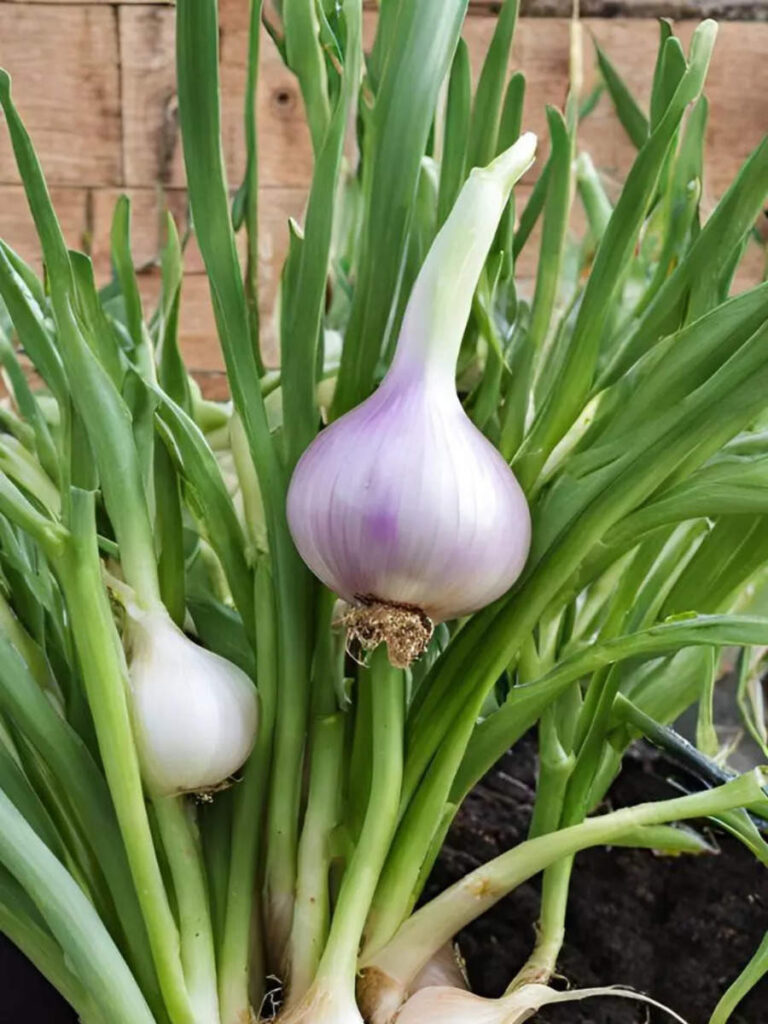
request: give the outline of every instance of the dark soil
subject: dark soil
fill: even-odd
[[[706,1024],[721,994],[752,954],[768,925],[768,874],[739,843],[720,832],[714,837],[721,851],[719,856],[660,858],[647,851],[595,849],[578,856],[572,884],[566,944],[559,965],[565,980],[574,987],[614,984],[628,985],[672,1007],[691,1024]],[[506,756],[467,800],[454,825],[427,892],[432,895],[484,861],[508,849],[525,838],[534,796],[535,743],[528,737]],[[538,884],[534,880],[520,888],[462,934],[460,940],[473,989],[487,996],[499,995],[530,952],[538,906]],[[76,1017],[22,956],[0,936],[0,1024],[72,1024]],[[550,1007],[536,1018],[536,1024],[659,1024],[670,1019],[656,1010],[612,997]],[[609,798],[613,807],[673,796],[667,777],[674,770],[647,748],[640,748],[629,759]],[[768,983],[765,979],[732,1017],[731,1024],[768,1024]]]
[[[648,851],[598,848],[578,855],[572,882],[566,941],[559,967],[569,986],[576,987],[621,984],[641,991],[674,1009],[691,1024],[707,1024],[718,999],[752,955],[768,926],[768,873],[739,842],[720,832],[713,836],[721,852],[715,856],[657,857]],[[432,895],[470,870],[525,838],[533,801],[535,777],[535,743],[525,738],[486,778],[464,804],[431,879],[428,894]],[[473,990],[486,996],[499,996],[530,952],[538,908],[538,879],[524,885],[461,934],[460,943]],[[537,1024],[660,1024],[671,1019],[659,1010],[617,998],[597,998],[548,1008],[535,1018]],[[675,796],[666,778],[676,771],[645,746],[626,759],[625,768],[609,795],[613,807]],[[762,981],[733,1015],[730,1024],[768,1024],[768,979]]]

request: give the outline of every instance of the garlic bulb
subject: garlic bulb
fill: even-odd
[[[393,364],[376,393],[323,431],[299,460],[289,488],[287,512],[292,536],[303,559],[324,583],[361,612],[348,621],[365,647],[387,639],[391,660],[407,664],[428,641],[432,624],[465,615],[493,601],[510,587],[524,566],[530,543],[530,518],[524,494],[503,458],[466,416],[455,390],[455,367],[474,292],[512,186],[533,160],[536,138],[528,133],[487,168],[473,170],[451,214],[433,244],[410,295]]]
[[[130,609],[127,636],[134,725],[144,778],[149,788],[157,795],[208,791],[218,787],[241,766],[250,753],[256,734],[258,711],[256,691],[252,682],[243,671],[225,659],[199,646],[185,636],[162,608],[146,612]]]
[[[637,1000],[665,1011],[680,1024],[686,1024],[683,1018],[661,1004],[641,994],[619,987],[605,987],[565,991],[557,991],[543,985],[530,984],[498,999],[487,999],[462,990],[443,986],[422,989],[408,1000],[394,1019],[399,1024],[522,1024],[543,1006],[558,1003],[578,1001],[596,996],[610,996]]]

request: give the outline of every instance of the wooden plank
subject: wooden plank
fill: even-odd
[[[146,4],[146,0],[2,0],[3,3],[12,4],[17,6],[30,5],[58,5],[79,6],[83,5],[94,6],[109,6],[113,7],[118,5]],[[169,6],[174,4],[175,0],[153,0],[153,3],[159,6]]]
[[[173,43],[173,11],[166,6],[133,3],[113,9],[94,4],[51,7],[43,18],[23,6],[0,2],[0,35],[16,78],[16,95],[34,133],[53,184],[53,196],[70,245],[90,244],[100,281],[109,276],[109,228],[114,202],[124,182],[133,202],[133,250],[138,264],[153,261],[161,244],[159,210],[166,201],[182,227],[186,220],[186,198],[177,124]],[[259,99],[261,138],[261,185],[260,298],[268,360],[277,358],[271,312],[287,241],[287,217],[300,217],[311,175],[312,157],[298,89],[271,42],[265,36]],[[708,88],[711,104],[708,163],[704,205],[707,211],[734,176],[741,161],[768,129],[768,109],[762,100],[767,82],[768,24],[722,24]],[[526,127],[545,134],[545,104],[562,105],[568,85],[569,20],[522,18],[511,61],[527,75]],[[657,41],[658,26],[651,20],[584,20],[586,89],[595,80],[589,34],[595,34],[642,102],[647,102]],[[247,5],[240,0],[223,0],[221,37],[224,146],[233,186],[239,181],[243,163],[241,112],[247,35]],[[182,345],[193,369],[202,374],[208,388],[221,387],[222,363],[201,258],[193,242],[188,252],[181,327]],[[118,130],[116,165],[104,172],[103,119],[80,110],[81,98],[108,88],[108,67],[118,66],[115,46],[62,58],[63,40],[101,38],[114,15],[119,18],[123,119],[111,117]],[[583,126],[581,140],[615,193],[635,154],[605,96]],[[4,133],[0,132],[0,234],[30,259],[38,252],[34,232],[19,185],[1,184],[9,155]],[[471,17],[464,29],[477,72],[495,26],[492,18]],[[522,292],[531,285],[536,263],[536,242],[533,238],[519,265]],[[761,252],[755,246],[738,279],[742,287],[759,279]],[[148,301],[155,301],[159,285],[156,269],[142,274],[141,287]],[[57,187],[58,175],[66,182],[74,177],[78,166],[77,188]],[[370,12],[365,19],[366,38],[371,39],[375,20]],[[694,26],[683,22],[679,33],[687,42]],[[520,190],[521,206],[533,180],[530,174]],[[120,136],[124,146],[124,177],[119,160]],[[542,167],[547,148],[545,140],[537,166]],[[94,171],[93,149],[103,153]]]
[[[154,6],[138,5],[119,8],[125,164],[125,185],[142,186],[159,182],[170,187],[182,187],[185,182],[176,108],[173,9]],[[261,147],[260,175],[263,186],[295,187],[308,186],[311,177],[312,153],[297,82],[283,64],[271,38],[264,31],[258,106]],[[236,0],[223,0],[221,11],[222,136],[230,183],[234,185],[241,180],[245,163],[242,121],[242,103],[246,74],[248,5]]]
[[[698,20],[709,17],[724,20],[768,20],[768,3],[764,0],[580,0],[581,17],[615,18],[621,17],[691,19]],[[521,12],[524,16],[543,17],[569,17],[573,6],[573,0],[522,0]],[[471,13],[492,15],[497,13],[501,6],[500,0],[470,0],[469,8]]]
[[[106,6],[56,6],[45,9],[32,5],[1,3],[0,8],[0,63],[11,72],[15,97],[51,183],[82,186],[119,183],[122,174],[117,19],[113,8]],[[6,130],[0,131],[0,184],[19,181]]]
[[[175,110],[172,10],[138,6],[121,9],[126,184],[144,186],[159,182],[180,188],[184,181]],[[707,186],[716,197],[732,179],[744,158],[768,129],[768,108],[762,98],[768,83],[768,24],[743,25],[734,23],[722,25],[707,89],[711,102]],[[265,36],[259,102],[262,185],[305,188],[311,179],[311,149],[303,118],[300,94],[290,73],[284,67],[271,41]],[[546,104],[563,105],[568,83],[569,20],[521,18],[511,61],[527,75],[526,126],[544,135]],[[648,100],[658,38],[657,22],[643,19],[584,19],[585,88],[590,88],[595,76],[590,34],[594,34],[643,103]],[[237,0],[222,0],[222,71],[224,147],[233,186],[239,181],[244,159],[240,106],[245,73],[246,7]],[[604,96],[582,128],[581,139],[600,169],[611,179],[620,182],[630,165],[635,152],[618,123],[608,98]],[[493,34],[494,19],[475,17],[467,19],[465,31],[476,72]],[[686,22],[680,26],[681,37],[688,39],[694,27]],[[373,15],[366,15],[366,34],[370,39],[374,24]],[[756,83],[749,91],[739,84],[744,80]],[[731,73],[738,64],[740,75]]]
[[[710,104],[705,190],[708,201],[713,202],[732,181],[744,159],[768,131],[768,109],[763,98],[768,85],[768,24],[751,24],[748,29],[738,22],[721,25],[706,89]],[[538,168],[547,151],[545,105],[562,106],[568,86],[569,24],[567,19],[540,20],[525,18],[520,22],[513,49],[512,64],[526,73],[525,126],[540,135],[542,143]],[[585,94],[595,82],[595,69],[590,36],[595,35],[641,103],[648,104],[658,38],[658,23],[649,20],[607,19],[583,19]],[[632,163],[635,151],[617,121],[610,99],[604,94],[594,112],[580,125],[580,146],[589,152],[597,166],[617,190]],[[465,32],[476,73],[487,49],[494,27],[493,19],[473,18],[467,20]],[[691,22],[680,24],[678,32],[686,45],[695,27]],[[754,82],[754,88],[744,89],[743,82]],[[733,66],[739,66],[739,75],[733,75]]]
[[[38,240],[22,185],[0,185],[0,236],[39,272],[43,269]],[[88,242],[88,194],[85,188],[52,187],[51,196],[68,245],[72,247],[82,248]]]
[[[622,17],[638,17],[651,18],[662,17],[696,19],[711,17],[723,20],[768,20],[768,3],[764,0],[580,0],[582,16],[611,18]],[[521,0],[521,11],[524,16],[539,17],[569,17],[574,0]],[[469,12],[473,15],[496,15],[501,6],[501,0],[469,0]],[[3,2],[16,5],[72,5],[73,0],[3,0]],[[74,0],[79,5],[115,5],[116,0]],[[145,4],[147,0],[117,0],[120,6]],[[171,6],[175,0],[152,0],[158,6]],[[378,0],[364,0],[364,8],[375,9]]]
[[[762,96],[768,84],[768,66],[764,60],[768,48],[768,24],[752,24],[748,29],[736,22],[721,25],[707,81],[706,92],[710,105],[705,164],[704,206],[707,211],[731,183],[744,160],[768,132],[768,110]],[[586,19],[585,30],[594,34],[646,108],[649,100],[657,38],[656,23]],[[582,146],[593,155],[597,166],[618,183],[625,178],[635,151],[623,132],[617,129],[615,114],[608,97],[604,96],[592,116],[584,122],[580,136]],[[688,45],[695,27],[691,21],[678,25],[678,33],[684,45]],[[586,89],[594,82],[594,63],[585,60]],[[755,89],[744,89],[744,82],[755,82]],[[739,75],[732,74],[734,66],[739,67]]]

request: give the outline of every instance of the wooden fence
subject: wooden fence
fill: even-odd
[[[133,200],[133,251],[138,264],[148,264],[140,279],[148,302],[158,293],[157,271],[151,267],[160,243],[160,211],[166,203],[184,226],[186,205],[174,82],[174,10],[169,3],[52,0],[44,3],[11,0],[0,3],[0,62],[11,72],[15,97],[37,146],[68,241],[91,252],[101,281],[109,277],[109,229],[114,200],[123,191]],[[311,151],[296,83],[265,35],[259,95],[262,242],[260,256],[261,305],[267,323],[287,239],[286,218],[301,215],[311,172]],[[711,102],[705,203],[711,205],[733,177],[742,160],[768,130],[768,22],[756,20],[723,21],[706,92]],[[762,19],[766,4],[743,0],[663,3],[658,0],[581,0],[586,44],[587,89],[594,77],[590,35],[594,35],[640,97],[647,99],[657,43],[659,14],[724,13],[732,17]],[[555,15],[521,17],[512,60],[528,76],[525,127],[544,134],[546,104],[563,104],[567,83],[570,0],[531,0],[522,10]],[[232,184],[242,176],[243,152],[241,127],[248,14],[248,0],[221,0],[221,47],[224,148]],[[182,343],[189,365],[205,377],[207,389],[214,392],[222,368],[200,256],[192,246],[187,258],[181,327]],[[0,125],[0,235],[29,259],[37,259],[37,245],[5,130]],[[609,182],[620,182],[634,153],[605,97],[582,127],[581,141]],[[481,61],[494,27],[492,0],[473,2],[465,31],[475,66]],[[685,41],[689,38],[696,21],[685,19],[676,28]],[[365,15],[367,37],[372,35],[375,11]]]

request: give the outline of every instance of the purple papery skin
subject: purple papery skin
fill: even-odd
[[[391,372],[371,398],[323,430],[299,461],[288,492],[287,513],[292,536],[304,561],[327,586],[352,604],[364,597],[418,606],[436,623],[478,610],[506,591],[522,572],[530,545],[530,517],[524,494],[504,459],[468,419],[453,389],[425,375],[401,372]]]

